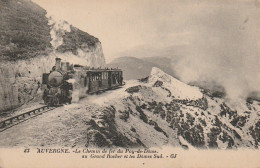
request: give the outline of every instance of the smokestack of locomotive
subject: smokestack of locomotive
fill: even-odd
[[[60,70],[63,71],[67,71],[72,68],[69,67],[69,62],[61,62],[61,59],[60,58],[56,58],[55,70],[60,71]]]
[[[58,70],[56,71],[61,70],[61,59],[60,58],[56,58],[56,62],[55,67],[56,65],[55,69]]]

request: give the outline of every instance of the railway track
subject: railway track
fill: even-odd
[[[44,113],[52,110],[58,107],[42,106],[44,107],[37,108],[33,110],[28,111],[24,113],[17,115],[13,117],[11,117],[0,122],[0,132],[2,132],[14,126],[19,124],[20,123],[35,117]]]

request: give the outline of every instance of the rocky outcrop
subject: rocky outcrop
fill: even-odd
[[[259,149],[260,137],[259,130],[260,102],[253,100],[250,104],[244,100],[237,100],[235,107],[231,102],[217,97],[209,96],[203,93],[197,88],[186,84],[168,75],[157,68],[153,68],[150,76],[143,82],[138,82],[124,89],[124,93],[114,92],[117,96],[113,97],[106,96],[106,100],[111,100],[102,104],[112,105],[113,116],[107,112],[102,114],[102,118],[110,117],[109,121],[102,119],[103,125],[115,125],[112,135],[121,135],[125,137],[132,143],[141,147],[156,147],[165,145],[176,146],[181,146],[186,149],[195,147],[201,149],[231,149],[244,148]],[[90,127],[99,133],[103,133],[101,127]],[[109,136],[104,136],[107,141],[110,140]],[[101,122],[94,119],[93,122]],[[118,146],[115,144],[109,144],[113,146]]]
[[[96,38],[83,31],[80,30],[66,22],[61,20],[56,20],[52,17],[46,17],[46,11],[42,8],[31,1],[23,0],[16,0],[4,1],[0,1],[0,20],[1,24],[0,39],[0,77],[0,113],[9,110],[13,109],[29,101],[34,99],[41,94],[40,86],[42,74],[50,71],[55,62],[55,58],[58,57],[67,62],[94,67],[99,67],[104,65],[105,61],[102,49],[101,42]]]

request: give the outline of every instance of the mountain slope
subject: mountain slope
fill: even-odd
[[[260,136],[259,132],[260,130],[260,102],[254,101],[251,103],[238,99],[235,106],[221,98],[215,97],[210,97],[202,93],[199,88],[188,85],[166,74],[157,68],[153,68],[151,74],[145,82],[129,81],[125,88],[111,94],[106,94],[90,98],[87,100],[99,106],[106,107],[108,112],[100,112],[92,119],[89,130],[91,135],[91,144],[98,145],[96,136],[102,136],[104,141],[113,146],[118,146],[112,137],[116,134],[124,135],[130,142],[141,146],[150,147],[167,145],[180,146],[187,148],[216,148],[223,149],[246,148],[259,148]],[[112,124],[114,128],[109,127]]]
[[[30,1],[22,0],[1,0],[0,3],[0,39],[0,59],[10,60],[14,60],[24,58],[28,58],[40,54],[46,53],[46,49],[51,47],[50,27],[48,24],[48,19],[44,16],[46,15],[46,11],[36,4]]]

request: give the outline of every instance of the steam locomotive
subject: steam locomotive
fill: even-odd
[[[43,73],[42,78],[43,100],[46,105],[52,106],[56,106],[67,103],[71,103],[73,101],[78,101],[78,99],[87,96],[87,95],[119,87],[124,85],[123,78],[123,74],[121,69],[108,69],[110,68],[102,69],[96,69],[85,66],[77,65],[70,64],[69,62],[61,62],[61,58],[56,58],[56,63],[53,67],[50,73]]]

